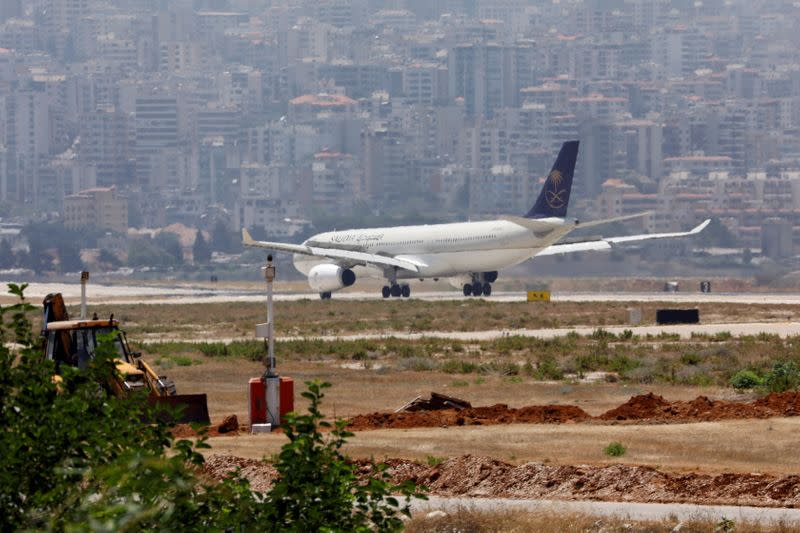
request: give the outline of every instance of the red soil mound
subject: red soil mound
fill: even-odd
[[[518,409],[510,408],[504,403],[487,407],[477,407],[458,411],[451,409],[446,410],[392,413],[376,413],[355,416],[350,421],[349,429],[356,430],[423,427],[445,427],[449,426],[524,423],[559,423],[584,421],[592,417],[577,406],[561,406],[555,405],[522,407]]]
[[[488,407],[475,407],[471,409],[390,413],[374,413],[356,416],[351,419],[349,428],[353,430],[394,429],[421,427],[442,427],[466,425],[481,425],[523,423],[572,423],[592,420],[603,421],[624,421],[658,423],[764,418],[780,416],[800,416],[800,392],[787,392],[778,394],[772,394],[752,402],[740,402],[710,399],[704,395],[689,401],[678,401],[672,402],[652,393],[632,397],[627,402],[596,417],[592,417],[577,406],[565,405],[530,406],[518,408],[510,408],[503,403]]]
[[[700,396],[690,401],[680,401],[670,402],[652,393],[633,397],[627,402],[597,417],[600,420],[665,422],[676,421],[709,421],[738,419],[765,418],[777,416],[800,416],[800,393],[794,392],[774,393],[753,402],[737,402],[721,400],[712,400],[704,396]]]

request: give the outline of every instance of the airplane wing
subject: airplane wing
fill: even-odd
[[[609,250],[616,244],[636,242],[655,239],[684,237],[698,234],[703,231],[710,222],[710,220],[706,220],[691,230],[686,232],[658,233],[606,238],[590,241],[560,244],[552,245],[536,253],[534,257],[538,257],[585,251],[600,250]]]
[[[344,261],[351,265],[372,265],[382,267],[395,267],[415,272],[419,272],[419,263],[406,259],[354,251],[275,242],[261,241],[255,241],[244,227],[242,233],[244,246],[261,248],[320,257],[324,257],[338,261]]]

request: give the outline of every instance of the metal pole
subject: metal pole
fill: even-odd
[[[86,287],[89,277],[89,271],[82,271],[80,280],[81,284],[81,297],[80,318],[84,321],[86,318],[87,311],[86,294]]]
[[[275,373],[276,367],[276,362],[274,356],[274,324],[273,301],[273,283],[275,276],[275,268],[272,264],[272,256],[269,254],[267,265],[265,271],[265,276],[267,283],[267,310],[268,330],[269,334],[268,339],[268,348],[267,371],[266,377],[272,377],[278,375]]]
[[[273,428],[277,428],[280,424],[280,379],[276,372],[276,363],[274,355],[274,323],[273,300],[273,283],[275,276],[275,268],[272,263],[272,255],[269,255],[265,271],[265,276],[267,284],[267,303],[268,325],[268,346],[267,369],[264,377],[266,386],[267,422],[271,424]]]

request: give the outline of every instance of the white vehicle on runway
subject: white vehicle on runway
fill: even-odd
[[[607,250],[616,244],[663,238],[681,237],[698,234],[708,225],[708,220],[687,232],[636,235],[557,244],[573,230],[642,216],[646,213],[585,223],[566,218],[579,141],[564,143],[535,204],[525,216],[506,216],[489,221],[347,230],[322,233],[310,238],[300,245],[276,242],[254,241],[246,229],[242,229],[243,245],[293,253],[294,266],[308,277],[309,285],[324,299],[330,298],[333,292],[352,285],[361,277],[385,279],[387,283],[382,289],[383,297],[410,297],[410,286],[402,280],[434,278],[446,278],[452,286],[462,289],[465,296],[490,295],[499,270],[511,267],[534,257],[592,250]]]

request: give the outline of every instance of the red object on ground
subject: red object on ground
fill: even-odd
[[[286,377],[280,377],[280,410],[279,408],[281,421],[283,421],[285,414],[294,410],[294,382],[292,378]]]
[[[249,410],[250,424],[262,424],[267,422],[266,391],[266,387],[265,380],[261,377],[257,378],[251,378],[249,381]]]

